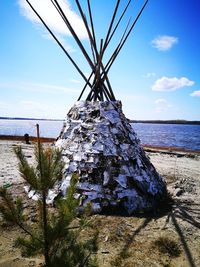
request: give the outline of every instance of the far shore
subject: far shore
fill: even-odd
[[[157,124],[176,124],[191,125],[200,125],[200,121],[195,121],[179,120],[130,120],[131,123],[146,123],[150,124],[148,123]]]
[[[164,124],[176,124],[193,125],[200,125],[200,121],[194,120],[181,120],[177,119],[173,120],[137,120],[129,119],[129,122],[132,123],[141,123]],[[64,119],[52,119],[36,118],[32,118],[14,117],[0,117],[1,120],[27,120],[44,121],[64,121]]]

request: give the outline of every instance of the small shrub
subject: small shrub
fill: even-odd
[[[93,267],[98,265],[93,255],[97,250],[97,244],[98,232],[93,233],[93,238],[85,240],[81,240],[81,234],[89,225],[88,215],[89,207],[77,220],[79,200],[74,198],[75,189],[78,178],[76,174],[73,175],[70,186],[68,188],[66,197],[62,199],[57,200],[55,209],[53,211],[46,203],[48,192],[58,182],[62,179],[64,163],[63,164],[61,151],[49,148],[45,149],[38,141],[38,146],[35,151],[36,165],[30,166],[20,146],[14,149],[19,162],[19,169],[22,177],[40,197],[37,202],[39,217],[33,224],[25,220],[23,202],[21,198],[13,198],[6,188],[0,188],[0,212],[6,221],[16,225],[26,233],[26,238],[19,237],[14,244],[21,248],[22,255],[28,257],[34,256],[38,254],[44,254],[44,267],[62,267],[66,266],[71,267],[77,266],[86,267]]]
[[[159,252],[163,254],[167,254],[172,257],[178,257],[181,253],[181,251],[179,247],[179,244],[175,241],[174,240],[167,237],[159,237],[155,242],[154,240],[154,245],[158,248]]]
[[[124,249],[115,257],[117,258],[115,258],[110,262],[111,266],[115,267],[122,266],[122,265],[124,261],[125,260],[131,256],[130,252],[126,249]]]

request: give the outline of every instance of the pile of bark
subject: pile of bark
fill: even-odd
[[[131,214],[136,211],[141,211],[153,208],[166,196],[166,185],[163,179],[159,175],[141,147],[139,139],[123,113],[120,101],[88,102],[90,101],[77,101],[68,113],[60,135],[56,143],[56,146],[63,149],[63,158],[65,162],[65,171],[63,180],[58,189],[65,195],[67,187],[69,186],[72,175],[75,171],[79,175],[76,196],[80,198],[80,208],[85,206],[90,203],[94,213],[98,213],[107,210],[119,210]]]

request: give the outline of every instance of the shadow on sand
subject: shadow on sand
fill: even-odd
[[[172,223],[183,248],[186,258],[188,262],[188,266],[193,267],[197,267],[194,261],[191,249],[190,249],[183,231],[181,221],[186,222],[196,228],[200,229],[200,205],[190,202],[192,201],[174,200],[170,199],[166,202],[161,204],[159,208],[152,213],[134,214],[134,217],[144,218],[144,220],[138,228],[134,230],[131,236],[125,242],[120,252],[120,255],[128,255],[128,251],[136,236],[147,227],[152,220],[158,220],[166,216],[166,218],[164,229],[170,221]]]

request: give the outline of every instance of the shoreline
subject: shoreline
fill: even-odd
[[[6,135],[0,135],[0,140],[3,141],[19,141],[23,142],[23,141],[25,142],[24,136],[20,136]],[[40,140],[45,143],[48,142],[48,143],[56,141],[56,138],[46,137],[40,137]],[[29,140],[33,142],[37,142],[37,137],[35,136],[29,136]]]
[[[146,144],[142,144],[142,146],[146,152],[150,152],[155,153],[157,152],[171,154],[176,154],[180,153],[181,154],[200,155],[200,151],[198,150],[191,150],[177,147],[173,147],[157,146]],[[0,135],[0,140],[3,141],[21,141],[21,142],[25,141],[23,136],[4,135]],[[56,138],[48,137],[40,137],[40,140],[44,143],[52,143],[56,141]],[[35,136],[29,136],[29,140],[32,142],[37,142],[37,137]]]

